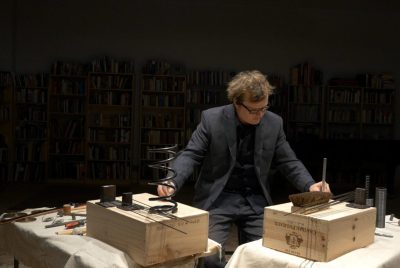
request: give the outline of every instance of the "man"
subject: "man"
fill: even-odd
[[[195,187],[194,200],[194,206],[209,211],[209,237],[223,246],[228,237],[231,224],[235,223],[238,227],[240,244],[262,238],[263,228],[263,211],[264,207],[272,204],[270,186],[268,180],[271,164],[274,163],[277,169],[300,191],[322,191],[322,182],[316,183],[302,163],[298,159],[286,140],[281,117],[268,111],[268,100],[273,88],[262,73],[258,71],[245,71],[239,73],[230,81],[227,89],[228,97],[232,104],[209,109],[202,113],[201,120],[185,149],[181,151],[171,165],[178,175],[171,181],[178,191],[191,175],[196,165],[201,167]],[[211,256],[204,259],[205,267],[223,267],[225,262],[219,260],[218,256]],[[171,195],[172,188],[160,185],[157,189],[160,196]],[[330,191],[327,184],[325,191]]]

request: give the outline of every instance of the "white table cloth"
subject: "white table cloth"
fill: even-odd
[[[77,268],[81,267],[90,268],[107,268],[111,267],[118,268],[131,268],[142,267],[137,264],[126,254],[122,251],[98,240],[90,237],[79,235],[57,235],[56,232],[64,229],[64,226],[49,228],[43,227],[51,222],[43,222],[43,217],[56,217],[56,212],[42,216],[37,216],[36,221],[28,222],[17,222],[4,224],[0,225],[0,251],[5,252],[10,255],[25,265],[32,267],[64,267]],[[177,260],[178,261],[152,266],[153,267],[193,267],[197,257],[205,255],[214,254],[220,250],[220,245],[209,239],[208,246],[208,251],[198,256],[191,256]],[[71,216],[64,216],[69,218],[71,221]]]
[[[385,228],[376,228],[376,234],[385,234],[394,237],[388,237],[375,235],[374,243],[366,247],[355,250],[341,256],[329,262],[316,262],[281,252],[262,246],[262,239],[239,246],[231,257],[226,267],[231,268],[243,267],[250,268],[268,267],[275,268],[283,267],[288,268],[310,267],[315,268],[319,267],[324,268],[354,268],[356,267],[371,268],[383,267],[388,268],[400,268],[400,227],[395,217],[391,222],[388,215],[386,218]]]

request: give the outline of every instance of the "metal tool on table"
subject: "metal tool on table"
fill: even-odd
[[[326,176],[327,162],[327,158],[323,158],[323,163],[322,178],[322,184],[321,191],[323,191],[324,192],[326,188]]]
[[[58,211],[60,209],[58,208],[50,208],[52,209],[41,210],[37,212],[35,212],[29,213],[31,214],[21,212],[5,213],[0,220],[0,224],[4,224],[14,222],[27,222],[31,221],[32,218],[43,215]]]

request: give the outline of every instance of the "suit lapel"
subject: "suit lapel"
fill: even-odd
[[[223,128],[223,130],[225,133],[229,149],[233,160],[236,161],[237,145],[236,129],[236,125],[235,112],[233,104],[225,106],[223,113],[224,113],[224,119],[226,119],[222,122]]]
[[[254,161],[256,174],[259,179],[260,177],[260,168],[262,164],[261,162],[262,160],[262,153],[264,137],[266,136],[268,131],[269,131],[267,126],[266,128],[266,123],[267,119],[265,114],[264,116],[261,120],[259,125],[256,129],[255,135],[254,156]]]

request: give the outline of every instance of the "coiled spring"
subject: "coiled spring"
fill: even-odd
[[[177,211],[177,202],[171,199],[175,194],[176,187],[173,184],[167,183],[172,179],[176,177],[176,171],[171,168],[168,164],[174,159],[178,148],[177,144],[169,147],[157,148],[149,148],[148,151],[150,153],[167,155],[168,157],[167,159],[159,160],[148,165],[148,167],[164,171],[166,175],[162,178],[154,180],[148,183],[149,185],[153,185],[157,186],[162,185],[173,189],[172,194],[164,196],[149,198],[149,201],[153,201],[160,200],[165,201],[171,203],[167,205],[159,205],[150,207],[149,211],[153,213],[171,212],[173,213]]]

